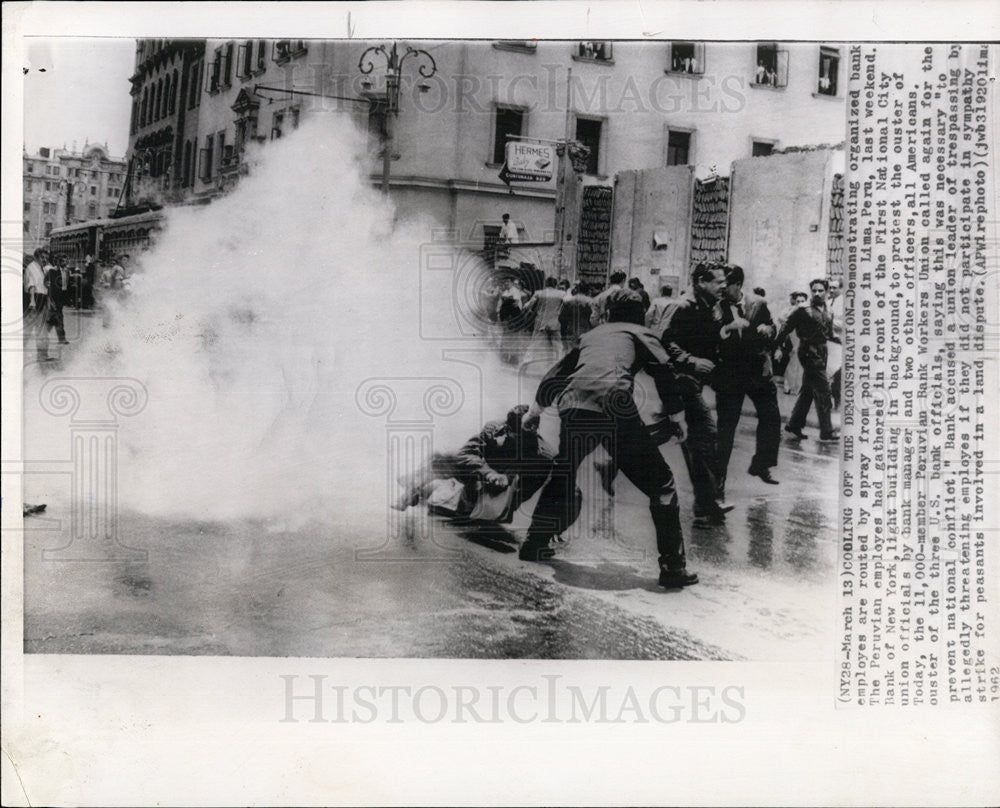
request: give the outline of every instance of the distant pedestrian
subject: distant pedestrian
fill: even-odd
[[[48,264],[48,253],[43,249],[37,249],[34,253],[33,258],[24,269],[23,288],[23,333],[26,340],[35,339],[38,361],[48,361],[48,343],[46,319],[48,315],[46,279],[44,266]]]
[[[592,302],[591,324],[595,326],[607,321],[607,315],[606,306],[608,297],[616,291],[623,289],[627,277],[624,272],[616,271],[610,275],[608,287],[595,296]]]
[[[549,277],[545,279],[543,288],[535,292],[523,307],[524,315],[534,315],[533,346],[538,352],[537,358],[550,363],[559,358],[560,325],[559,314],[563,304],[564,293],[559,290],[556,278]]]
[[[646,326],[660,337],[663,333],[670,313],[678,301],[673,295],[673,288],[669,285],[662,285],[660,291],[660,295],[652,300],[646,314]]]
[[[632,277],[628,281],[628,288],[633,291],[637,292],[640,296],[642,301],[644,316],[650,307],[650,297],[643,284],[639,278]]]
[[[45,322],[45,333],[47,341],[49,331],[54,328],[56,331],[59,344],[68,344],[64,326],[63,310],[68,298],[68,272],[65,256],[59,256],[54,264],[47,264],[45,268],[45,282],[47,293],[47,312]]]
[[[797,439],[803,439],[807,436],[802,432],[810,407],[815,404],[820,430],[820,441],[836,441],[838,437],[831,420],[832,401],[827,371],[828,350],[827,342],[838,342],[832,331],[832,318],[826,304],[829,285],[825,279],[817,278],[810,283],[811,301],[809,305],[796,308],[790,315],[777,336],[779,343],[794,330],[799,340],[798,355],[803,371],[802,386],[791,415],[785,427],[786,432]]]
[[[834,409],[840,409],[841,393],[841,382],[843,357],[842,342],[844,330],[844,300],[839,279],[830,282],[829,291],[828,305],[832,321],[832,330],[835,340],[828,344],[829,352],[827,370],[831,380],[831,393]]]
[[[564,301],[559,315],[561,336],[563,340],[565,351],[577,346],[581,336],[591,329],[592,299],[588,293],[589,289],[588,284],[581,282],[571,288],[570,297]]]
[[[84,309],[93,309],[95,304],[94,289],[97,277],[97,265],[94,255],[87,254],[85,261],[82,280],[82,288],[81,307]]]
[[[520,335],[524,321],[523,308],[526,296],[521,286],[520,280],[516,278],[505,278],[503,284],[498,300],[497,313],[502,330],[500,341],[500,352],[502,361],[512,364],[517,363],[520,358]]]

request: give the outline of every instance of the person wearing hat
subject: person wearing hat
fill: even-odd
[[[720,343],[718,369],[714,377],[718,423],[719,476],[718,491],[722,498],[736,430],[741,415],[744,398],[749,397],[757,413],[756,450],[747,473],[769,484],[778,484],[769,471],[778,463],[781,423],[776,390],[772,376],[771,352],[776,329],[766,302],[763,298],[743,291],[744,273],[741,267],[733,265],[725,268],[726,285],[716,308],[716,316],[721,327],[745,319],[747,326],[730,330]]]
[[[731,507],[719,498],[718,481],[719,476],[716,421],[702,395],[703,386],[710,381],[718,358],[719,343],[731,330],[748,325],[742,318],[721,327],[715,318],[715,307],[725,286],[724,268],[718,264],[701,262],[693,269],[691,292],[680,299],[671,313],[662,337],[663,344],[677,371],[688,379],[690,384],[685,390],[684,410],[688,433],[682,448],[695,493],[694,514],[698,525],[722,524]]]
[[[606,297],[608,321],[581,335],[579,347],[568,354],[547,373],[540,383],[530,410],[524,417],[524,428],[536,429],[543,409],[554,404],[558,410],[561,424],[559,448],[549,480],[543,487],[519,556],[522,560],[539,561],[553,557],[552,541],[576,521],[583,497],[576,484],[579,467],[599,443],[613,459],[612,478],[619,469],[648,499],[659,555],[660,585],[672,589],[698,583],[698,575],[688,572],[675,479],[648,427],[642,422],[633,396],[635,374],[644,369],[652,377],[666,414],[678,413],[682,406],[669,358],[655,335],[643,325],[644,314],[641,296],[632,290],[618,289]]]

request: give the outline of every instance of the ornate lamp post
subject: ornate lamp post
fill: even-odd
[[[398,117],[402,69],[404,62],[411,56],[417,59],[419,76],[430,79],[436,72],[436,63],[428,51],[407,46],[404,55],[398,56],[397,45],[394,41],[389,48],[385,45],[373,46],[366,49],[361,55],[358,66],[359,70],[362,74],[370,74],[375,68],[375,56],[380,55],[386,62],[386,95],[384,125],[384,139],[382,157],[382,175],[381,188],[384,195],[388,193],[394,131],[393,117]]]

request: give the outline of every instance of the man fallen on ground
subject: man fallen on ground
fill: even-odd
[[[518,405],[508,412],[505,420],[489,422],[455,453],[435,453],[427,463],[410,476],[399,479],[404,490],[391,506],[398,511],[422,503],[438,514],[477,520],[509,523],[520,506],[532,497],[546,481],[552,466],[552,453],[539,438],[537,424],[527,428],[522,424],[528,405]]]

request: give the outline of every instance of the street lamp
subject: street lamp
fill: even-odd
[[[364,75],[370,74],[375,68],[375,56],[380,55],[386,62],[386,97],[384,123],[384,140],[382,156],[382,176],[381,187],[383,195],[388,193],[388,188],[394,135],[392,117],[398,117],[400,88],[403,63],[411,56],[417,59],[419,75],[423,78],[431,78],[436,72],[436,62],[427,51],[407,46],[404,54],[400,57],[397,50],[397,45],[394,41],[389,49],[386,45],[373,46],[366,49],[359,59],[358,69]],[[419,61],[425,57],[426,63]]]

